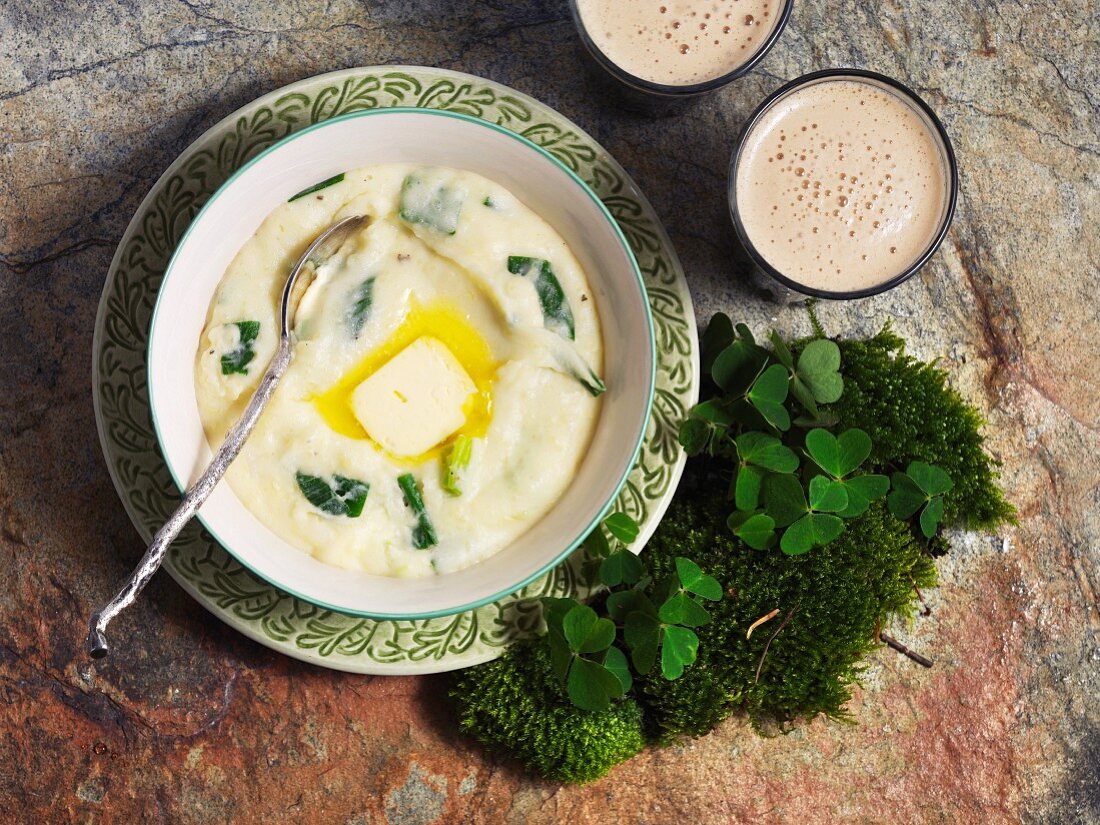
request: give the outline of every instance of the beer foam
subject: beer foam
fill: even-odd
[[[586,31],[598,49],[612,62],[628,73],[644,80],[667,85],[691,85],[714,79],[735,71],[754,56],[775,28],[784,0],[620,0],[577,0],[577,7]]]
[[[942,142],[920,110],[899,94],[870,80],[839,78],[819,81],[794,89],[767,108],[745,139],[736,173],[736,206],[742,225],[753,246],[778,272],[799,283],[826,291],[845,292],[874,287],[904,272],[929,249],[940,229],[950,197],[946,153]]]

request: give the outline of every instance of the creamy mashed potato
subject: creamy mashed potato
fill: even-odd
[[[277,534],[326,563],[388,576],[423,576],[460,570],[497,552],[539,520],[563,494],[587,447],[598,416],[602,346],[599,322],[583,270],[561,237],[506,189],[473,173],[387,164],[348,172],[340,180],[275,208],[227,269],[211,304],[197,355],[196,392],[209,443],[219,445],[254,391],[278,343],[278,298],[291,267],[316,235],[343,216],[367,215],[370,222],[318,271],[299,308],[294,361],[226,479],[243,503]]]

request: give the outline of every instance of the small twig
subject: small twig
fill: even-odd
[[[912,576],[910,575],[913,590],[914,590],[922,606],[922,609],[919,615],[926,617],[930,615],[932,611],[930,606],[927,603],[923,595]]]
[[[777,608],[753,622],[748,629],[746,633],[746,639],[748,640],[751,636],[754,630],[759,626],[774,618],[781,611]]]
[[[934,665],[933,661],[911,650],[893,638],[884,633],[879,632],[879,637],[885,644],[924,667],[930,668]]]
[[[800,603],[796,603],[787,614],[775,631],[767,641],[757,666],[754,681],[754,686],[758,683],[763,663],[772,642],[787,624],[793,615]]]

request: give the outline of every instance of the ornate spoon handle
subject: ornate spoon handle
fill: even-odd
[[[206,500],[238,454],[290,364],[294,339],[292,331],[298,302],[315,277],[317,268],[340,249],[342,244],[369,221],[365,215],[352,215],[330,226],[309,245],[289,274],[283,287],[280,305],[280,335],[279,346],[257,388],[240,418],[228,432],[223,443],[202,475],[186,492],[178,508],[156,534],[137,567],[113,600],[92,615],[86,645],[89,655],[96,659],[106,656],[109,650],[105,636],[105,630],[110,621],[133,602],[161,565],[171,543]],[[308,280],[303,283],[299,278],[306,270]]]
[[[171,543],[203,504],[239,453],[243,445],[288,367],[292,356],[292,349],[289,335],[283,333],[277,350],[251,399],[240,418],[228,432],[224,441],[201,476],[186,492],[179,506],[156,534],[138,565],[114,599],[92,615],[86,644],[89,655],[95,658],[101,658],[107,655],[109,648],[104,633],[110,621],[133,602],[160,567]]]

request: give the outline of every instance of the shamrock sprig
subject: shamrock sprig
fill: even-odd
[[[701,361],[715,388],[715,396],[695,406],[680,426],[679,441],[689,455],[705,454],[730,460],[733,466],[730,494],[734,509],[727,522],[731,530],[749,546],[759,550],[778,544],[783,552],[794,556],[831,541],[843,533],[845,520],[861,516],[874,502],[890,493],[889,507],[896,517],[907,520],[919,512],[919,527],[926,537],[933,537],[944,512],[943,495],[952,485],[944,472],[918,461],[893,477],[860,470],[872,452],[872,441],[865,431],[855,428],[836,434],[827,429],[836,423],[826,407],[843,396],[840,350],[835,341],[815,337],[795,348],[798,356],[775,330],[770,334],[770,349],[757,343],[748,327],[717,314],[703,335]]]
[[[570,599],[546,597],[542,599],[547,626],[553,672],[565,685],[568,698],[579,708],[596,711],[606,709],[612,699],[621,698],[630,687],[632,680],[625,656],[619,648],[611,646],[616,636],[616,626],[608,618],[600,618],[592,608]]]
[[[623,626],[625,641],[631,652],[631,661],[637,673],[648,674],[660,658],[661,674],[668,680],[679,679],[685,668],[695,662],[699,640],[693,629],[710,622],[710,615],[701,600],[719,601],[723,592],[717,580],[706,574],[691,560],[677,556],[675,560],[676,573],[653,586],[612,593],[607,600],[608,614]]]
[[[952,489],[954,483],[943,469],[918,461],[912,461],[905,472],[895,472],[891,479],[892,489],[887,499],[888,508],[898,519],[909,520],[920,510],[918,523],[922,532],[928,539],[934,536],[944,514],[943,494]]]
[[[827,430],[818,428],[806,433],[806,447],[808,455],[826,475],[815,476],[810,483],[812,500],[814,493],[814,483],[821,479],[818,488],[822,493],[818,496],[830,496],[845,503],[840,510],[835,511],[840,517],[851,518],[861,515],[869,508],[872,502],[886,495],[890,485],[889,479],[882,475],[868,473],[853,475],[869,456],[872,448],[871,438],[862,429],[852,428],[836,436]]]
[[[553,670],[571,702],[582,709],[600,711],[631,689],[634,674],[649,674],[658,663],[665,679],[676,679],[695,661],[700,641],[694,629],[710,621],[710,615],[702,603],[722,599],[722,589],[717,580],[703,572],[697,564],[685,558],[675,559],[675,573],[656,581],[646,574],[644,565],[626,546],[636,540],[640,529],[631,517],[617,512],[604,521],[584,543],[599,580],[611,592],[593,603],[607,613],[603,617],[593,607],[569,598],[542,598]]]
[[[694,407],[680,428],[680,441],[690,456],[708,452],[712,455],[730,455],[729,441],[741,430],[769,430],[777,434],[786,433],[792,426],[818,422],[822,419],[819,405],[835,402],[843,392],[843,380],[840,375],[840,351],[835,342],[822,338],[807,342],[796,360],[776,332],[771,337],[774,351],[758,344],[747,326],[739,323],[735,328],[727,315],[717,314],[703,335],[701,362],[719,391],[715,397]]]

